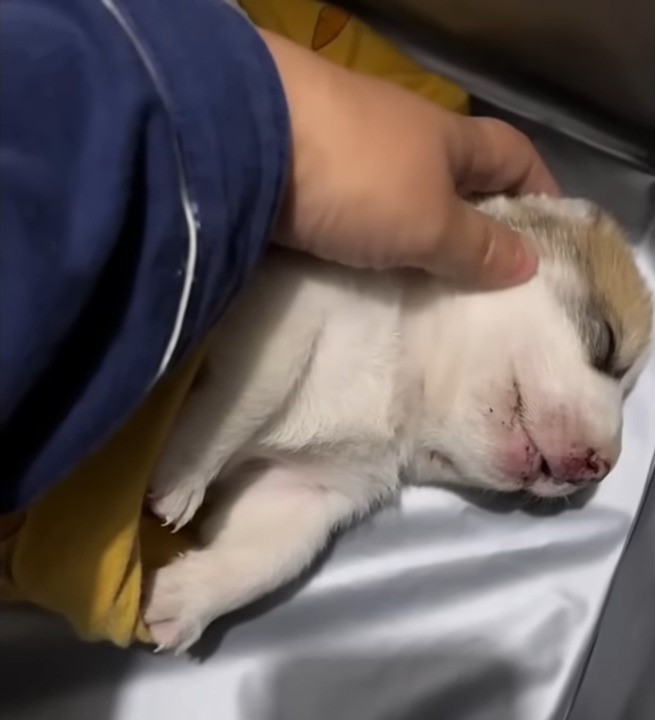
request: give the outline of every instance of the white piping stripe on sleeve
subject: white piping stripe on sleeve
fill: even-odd
[[[188,243],[184,283],[172,332],[160,363],[157,375],[153,382],[159,379],[167,368],[178,344],[189,304],[198,255],[198,231],[200,227],[197,204],[191,200],[180,142],[173,126],[172,138],[175,158],[179,176],[180,197],[187,227]],[[112,0],[99,0],[116,20],[133,45],[152,79],[164,105],[168,111],[172,121],[171,105],[166,91],[149,56],[129,22]]]

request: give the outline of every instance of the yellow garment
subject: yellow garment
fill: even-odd
[[[149,635],[139,616],[143,576],[151,569],[162,565],[191,542],[190,534],[173,535],[143,510],[148,480],[184,398],[202,362],[204,350],[200,349],[174,374],[156,387],[144,404],[110,440],[73,473],[22,514],[0,518],[0,544],[2,568],[0,595],[5,599],[30,602],[65,616],[81,637],[90,640],[107,640],[124,647],[137,640],[149,641]],[[371,30],[342,11],[308,0],[242,0],[241,5],[256,24],[284,35],[339,64],[392,81],[455,111],[467,111],[467,97],[459,88],[421,69]]]
[[[203,351],[199,350],[175,373],[161,383],[125,425],[98,451],[24,513],[1,517],[0,524],[2,574],[0,594],[3,600],[28,601],[66,617],[80,636],[88,640],[108,640],[125,647],[135,640],[149,641],[149,635],[139,616],[143,572],[164,564],[177,553],[189,547],[189,536],[169,532],[153,517],[142,512],[149,477],[178,411],[201,363]]]
[[[427,71],[402,53],[380,35],[342,9],[311,0],[239,0],[239,4],[257,26],[278,33],[315,52],[325,58],[350,69],[381,78],[420,94],[446,108],[463,113],[468,112],[468,97],[462,89]]]

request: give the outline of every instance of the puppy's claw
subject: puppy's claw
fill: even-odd
[[[151,589],[143,610],[143,619],[150,632],[151,638],[160,651],[169,651],[177,655],[185,653],[200,637],[205,627],[213,619],[207,611],[206,599],[196,592],[198,571],[194,562],[194,553],[188,553],[183,560],[178,560],[156,571],[152,581]]]
[[[180,530],[193,519],[204,498],[204,486],[189,489],[179,488],[174,492],[152,498],[150,505],[151,511],[163,521],[162,527],[172,526],[171,531],[175,533]]]

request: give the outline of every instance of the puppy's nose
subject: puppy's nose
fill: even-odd
[[[565,481],[575,484],[597,483],[603,480],[609,473],[612,467],[612,460],[606,455],[592,448],[587,448],[586,450],[572,452],[561,457],[545,458],[551,475],[555,480]]]

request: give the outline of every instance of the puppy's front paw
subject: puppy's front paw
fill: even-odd
[[[203,606],[204,591],[202,574],[193,562],[193,552],[170,565],[157,570],[152,579],[143,610],[143,618],[159,651],[164,650],[171,650],[178,654],[183,653],[196,642],[212,619]]]
[[[172,526],[173,532],[176,532],[189,523],[204,500],[205,490],[204,485],[200,486],[187,484],[180,484],[162,492],[154,490],[149,498],[149,506],[153,513],[161,519],[165,526]]]

